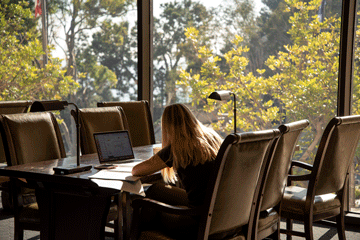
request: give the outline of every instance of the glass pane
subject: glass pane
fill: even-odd
[[[60,97],[65,100],[75,103],[81,108],[97,107],[97,102],[110,101],[128,101],[137,99],[137,17],[136,0],[110,2],[104,1],[96,2],[96,6],[91,5],[86,1],[48,1],[48,27],[49,43],[55,47],[52,55],[61,59],[63,67],[67,76],[71,76],[78,84],[75,90],[68,95],[51,97],[51,99]],[[70,132],[72,138],[64,137],[65,145],[69,145],[68,141],[76,143],[74,122],[68,111],[60,114],[64,119],[65,129]],[[41,27],[41,19],[39,18],[39,27]]]
[[[358,146],[355,156],[353,165],[351,165],[349,183],[350,181],[349,202],[350,211],[351,211],[360,213],[360,146]],[[356,25],[355,47],[353,80],[353,95],[352,110],[352,114],[360,114],[360,86],[359,81],[358,70],[360,66],[359,62],[360,56],[360,50],[359,46],[360,36],[360,30],[359,17],[358,17]],[[357,7],[359,10],[359,6]],[[359,5],[359,1],[358,4]]]
[[[310,126],[304,131],[299,142],[300,150],[296,152],[295,159],[312,163],[323,131],[330,119],[336,116],[339,43],[340,18],[342,5],[340,0],[336,1],[319,0],[315,1],[262,1],[238,0],[216,1],[164,1],[154,0],[154,118],[156,129],[160,132],[159,120],[163,109],[167,104],[178,102],[187,103],[204,123],[210,125],[224,136],[234,131],[233,96],[227,101],[214,101],[206,98],[213,92],[220,89],[232,91],[236,96],[237,132],[277,128],[280,124],[305,119],[310,120]]]

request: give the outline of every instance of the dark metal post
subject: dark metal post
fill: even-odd
[[[41,0],[42,16],[41,14],[42,22],[42,44],[44,53],[43,58],[43,68],[44,66],[44,69],[48,62],[48,51],[47,53],[48,37],[47,29],[46,16],[47,8],[46,4],[46,0]]]
[[[80,124],[79,120],[80,116],[79,113],[79,109],[76,104],[68,102],[70,103],[67,104],[73,105],[75,107],[76,111],[76,122],[75,120],[76,128],[76,143],[77,159],[77,166],[80,166]]]
[[[234,133],[236,133],[237,126],[236,125],[236,97],[235,93],[232,93],[232,94],[234,98],[234,110],[233,108],[234,114]]]

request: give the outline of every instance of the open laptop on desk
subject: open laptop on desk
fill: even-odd
[[[126,130],[118,130],[120,131],[103,132],[93,133],[94,137],[98,155],[101,165],[98,167],[106,166],[102,168],[110,168],[114,163],[119,164],[132,162],[136,162],[143,161],[140,159],[135,159],[132,146],[130,139],[129,132]]]

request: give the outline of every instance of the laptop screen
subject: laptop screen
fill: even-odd
[[[134,158],[134,155],[129,135],[128,131],[124,130],[122,131],[104,132],[94,133],[94,137],[99,157],[100,163],[108,162],[112,161],[125,160]]]

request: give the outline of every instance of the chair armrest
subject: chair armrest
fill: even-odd
[[[306,181],[310,180],[311,176],[311,174],[307,174],[303,175],[289,175],[288,177],[288,181]]]
[[[185,206],[175,206],[171,205],[151,199],[147,198],[142,198],[138,199],[134,199],[131,204],[134,209],[143,207],[150,208],[163,212],[179,215],[189,215],[193,216],[200,215],[202,211],[201,212],[202,208],[200,207],[196,207],[192,208]]]
[[[291,167],[299,167],[307,170],[312,171],[313,167],[311,164],[306,163],[294,160],[291,163]]]
[[[288,180],[287,178],[288,186],[290,186],[291,182],[294,181],[306,181],[310,180],[311,176],[311,174],[297,175],[291,175],[292,171],[290,169],[290,175],[288,175]],[[291,163],[291,168],[294,167],[299,167],[308,170],[308,171],[312,171],[313,167],[312,165],[304,162],[293,160]]]

